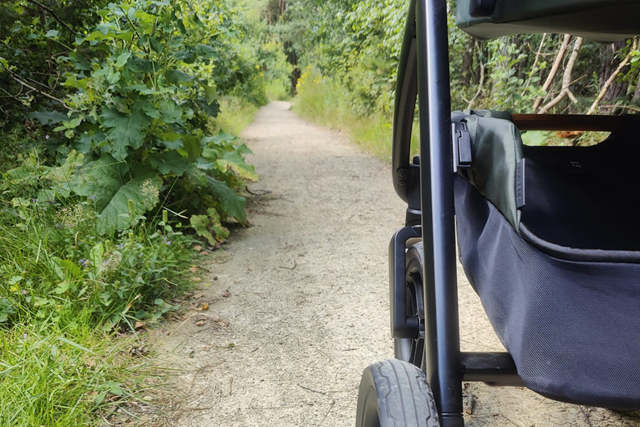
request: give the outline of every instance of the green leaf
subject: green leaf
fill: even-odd
[[[11,301],[4,297],[0,297],[0,323],[4,323],[8,322],[9,318],[17,313],[15,306],[11,302]]]
[[[60,34],[59,31],[55,30],[49,30],[45,35],[46,37],[56,39],[54,38],[58,38],[59,34]]]
[[[176,53],[175,56],[178,60],[182,61],[187,64],[191,64],[195,62],[197,58],[197,56],[194,52],[186,50],[181,50]]]
[[[206,238],[210,245],[215,246],[217,242],[209,230],[211,223],[207,215],[192,215],[190,218],[190,223],[191,227],[195,230],[197,235]],[[2,322],[1,318],[0,322]]]
[[[157,119],[161,118],[161,113],[154,105],[147,101],[140,104],[142,108],[146,115],[152,118]]]
[[[121,171],[116,161],[110,155],[105,154],[98,160],[85,164],[75,176],[72,180],[71,185],[72,190],[77,194],[89,198],[94,203],[97,210],[100,211],[106,207],[123,184]]]
[[[41,112],[33,112],[29,114],[29,118],[34,118],[39,121],[41,125],[56,124],[69,119],[68,118],[67,115],[60,112],[54,111],[50,112],[45,111]]]
[[[229,237],[229,230],[222,225],[219,213],[214,208],[209,208],[207,211],[207,215],[194,215],[190,217],[190,224],[199,236],[205,237],[212,246],[216,245],[216,241],[222,241]],[[212,230],[215,235],[210,234]]]
[[[168,174],[172,172],[179,176],[185,173],[190,168],[190,162],[185,158],[175,151],[166,151],[161,153],[154,153],[150,158],[150,164],[164,175]]]
[[[149,40],[151,48],[157,53],[161,53],[163,51],[163,47],[161,43],[159,41],[152,37],[151,36]]]
[[[127,61],[127,67],[130,71],[138,73],[153,73],[159,68],[157,63],[148,60],[136,58],[132,58]]]
[[[115,66],[118,68],[122,68],[126,64],[128,60],[131,56],[131,52],[123,52],[123,53],[119,55],[116,61]]]
[[[181,19],[177,19],[177,21],[176,22],[179,29],[182,34],[185,35],[187,34],[187,31],[184,24]]]
[[[174,101],[170,100],[164,100],[160,102],[158,109],[160,113],[163,120],[167,123],[182,123],[182,110]]]
[[[203,101],[199,101],[198,104],[202,110],[212,117],[217,117],[217,116],[220,111],[220,104],[216,101],[215,101],[208,103]]]
[[[203,87],[207,104],[212,104],[217,99],[218,95],[217,90],[213,87],[209,86],[205,83],[201,83],[202,87]]]
[[[193,136],[183,136],[182,140],[183,144],[182,150],[188,157],[190,162],[195,162],[202,153],[202,149],[200,141],[200,138]]]
[[[207,59],[213,58],[216,54],[216,50],[210,46],[202,44],[198,44],[195,49],[195,53],[200,57]]]
[[[102,243],[97,243],[99,244],[94,245],[90,251],[89,258],[92,262],[95,267],[99,269],[102,268],[104,251],[104,247]]]
[[[155,207],[159,201],[159,191],[162,181],[158,176],[150,175],[135,178],[129,181],[118,190],[102,212],[99,214],[96,226],[99,233],[104,234],[111,233],[117,230],[122,231],[130,225],[131,219],[128,204],[129,200],[133,201],[134,208],[136,213],[143,213]]]
[[[106,128],[104,132],[111,145],[105,147],[105,151],[110,152],[116,160],[123,161],[127,156],[127,147],[137,149],[141,147],[146,134],[146,128],[150,122],[150,118],[143,113],[144,104],[137,102],[131,109],[131,114],[124,114],[112,109],[105,109],[101,115],[102,125]]]
[[[190,86],[195,79],[191,76],[178,70],[167,70],[165,73],[165,77],[170,83],[174,84],[178,84]]]
[[[246,219],[246,214],[244,209],[246,200],[242,197],[237,195],[225,182],[219,181],[212,177],[207,176],[207,187],[213,196],[219,201],[224,213],[232,216],[241,223],[245,223]]]
[[[73,87],[84,91],[85,90],[87,89],[88,80],[86,79],[82,79],[78,80],[75,75],[72,75],[67,78],[63,84],[65,85],[63,86]],[[96,75],[98,74],[97,72]]]
[[[69,282],[62,282],[58,284],[54,290],[54,294],[55,293],[59,295],[66,293],[70,288],[71,287],[71,283]]]
[[[221,159],[218,159],[217,163],[225,169],[223,172],[226,172],[226,168],[230,168],[240,177],[247,180],[252,181],[257,181],[257,175],[254,166],[246,163],[242,155],[237,150],[232,152],[228,152],[223,155]]]

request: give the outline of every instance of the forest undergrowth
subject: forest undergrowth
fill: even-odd
[[[230,227],[247,225],[244,193],[247,182],[258,179],[253,167],[244,161],[249,149],[237,136],[267,100],[267,89],[287,85],[287,67],[283,53],[263,37],[263,27],[254,3],[225,0],[89,0],[79,6],[74,0],[6,1],[0,21],[0,174],[0,378],[0,425],[23,427],[104,425],[165,385],[167,371],[156,366],[144,341],[145,330],[178,310],[186,294],[202,277],[203,256],[226,242]]]

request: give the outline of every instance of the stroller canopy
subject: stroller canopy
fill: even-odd
[[[457,0],[457,23],[460,28],[472,36],[481,39],[489,39],[507,35],[551,32],[552,33],[566,33],[584,37],[591,40],[603,42],[612,42],[640,34],[640,0]]]

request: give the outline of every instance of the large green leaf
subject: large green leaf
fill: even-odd
[[[190,164],[189,160],[179,154],[178,152],[173,150],[160,153],[154,153],[150,158],[150,164],[162,174],[168,174],[172,172],[179,176],[181,175],[190,168]]]
[[[188,157],[191,162],[195,162],[202,153],[202,148],[201,143],[199,138],[195,136],[184,136],[182,139],[183,145],[182,150]]]
[[[168,81],[173,84],[191,85],[195,79],[191,76],[178,70],[169,70],[165,72],[165,76]]]
[[[98,216],[97,225],[98,232],[105,234],[113,232],[117,230],[121,231],[128,227],[131,223],[131,212],[129,212],[128,203],[130,199],[133,203],[135,214],[142,214],[156,206],[159,201],[158,191],[163,181],[157,176],[148,175],[135,178],[119,188],[106,206]]]
[[[102,125],[106,128],[104,132],[110,144],[104,151],[110,152],[115,159],[121,161],[127,157],[127,148],[130,147],[134,149],[140,148],[144,140],[146,133],[146,128],[151,120],[143,111],[142,105],[139,101],[131,109],[131,113],[125,114],[119,112],[113,109],[105,109],[101,115]]]
[[[210,46],[202,44],[198,44],[196,47],[195,51],[198,56],[202,57],[207,59],[215,57],[216,53],[216,50]]]
[[[237,151],[230,152],[226,152],[222,157],[223,158],[217,160],[217,163],[222,170],[222,172],[226,172],[228,168],[232,169],[238,176],[244,179],[252,181],[257,181],[257,175],[254,166],[246,163],[242,155]]]
[[[207,176],[207,186],[212,195],[219,200],[221,206],[225,213],[232,216],[242,224],[246,221],[245,203],[246,199],[238,195],[231,189],[228,186],[225,182],[219,181],[212,177]]]
[[[47,111],[40,112],[33,112],[29,114],[29,118],[34,118],[40,122],[40,124],[44,125],[51,124],[56,124],[68,120],[68,116],[60,112],[54,111],[49,112]]]
[[[110,155],[105,154],[98,160],[85,164],[72,180],[71,187],[75,193],[92,199],[98,211],[103,210],[108,204],[121,187],[123,182],[121,171],[121,166]]]
[[[160,102],[158,109],[161,114],[162,119],[167,123],[182,123],[182,109],[172,100],[167,99]]]

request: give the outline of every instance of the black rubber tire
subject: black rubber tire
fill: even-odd
[[[365,369],[360,383],[357,412],[356,427],[439,427],[436,405],[430,388],[422,371],[412,364],[395,359],[391,359],[374,364]]]
[[[423,249],[422,242],[419,242],[409,248],[406,255],[406,277],[405,282],[407,299],[406,300],[406,316],[417,318],[423,335],[424,331],[424,323],[423,276]],[[424,371],[424,338],[422,334],[421,336],[415,339],[409,338],[398,338],[394,339],[394,354],[395,358],[408,362],[420,368]]]

